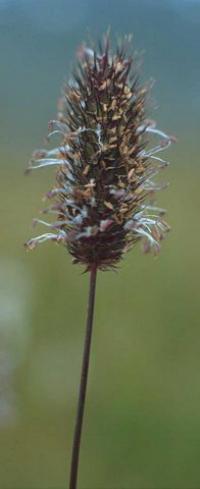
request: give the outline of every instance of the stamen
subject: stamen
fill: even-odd
[[[167,182],[160,184],[158,184],[149,179],[146,179],[141,185],[141,186],[144,190],[151,191],[159,191],[164,189],[168,187],[169,184]]]
[[[148,238],[147,239],[152,247],[154,247],[158,249],[159,250],[160,246],[159,248],[159,244],[152,236],[152,235],[147,232],[142,228],[136,228],[135,227],[134,232],[138,234],[142,237]]]
[[[65,135],[66,133],[67,131],[68,133],[68,128],[67,124],[64,123],[57,120],[51,120],[48,125],[49,130],[51,131],[58,130],[60,133]]]
[[[151,126],[147,126],[146,131],[148,133],[154,134],[158,135],[163,138],[166,139],[171,142],[171,138],[165,133],[162,131]]]
[[[154,160],[158,161],[164,164],[164,166],[167,166],[171,163],[167,161],[162,159],[163,158],[161,158],[154,156],[149,157]]]
[[[166,212],[166,210],[155,206],[149,205],[141,205],[141,208],[145,209],[143,210],[147,209],[158,212],[159,215],[164,215]]]
[[[34,228],[37,224],[41,224],[48,227],[52,228],[52,224],[40,219],[33,219],[33,226]]]
[[[31,239],[25,243],[25,247],[31,250],[33,249],[39,244],[49,240],[56,241],[58,242],[59,241],[63,239],[66,239],[66,233],[52,234],[54,233],[46,233]]]
[[[69,163],[68,161],[63,159],[64,160],[58,159],[40,159],[35,161],[37,161],[37,163],[35,166],[32,161],[31,163],[30,161],[30,165],[27,170],[28,171],[29,171],[40,168],[48,166],[53,166],[66,165],[66,167]]]

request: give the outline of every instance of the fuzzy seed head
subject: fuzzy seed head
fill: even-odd
[[[141,240],[145,253],[153,249],[157,254],[162,239],[169,227],[162,217],[164,211],[154,205],[154,195],[162,186],[155,183],[152,178],[169,163],[156,155],[171,144],[172,139],[163,132],[157,129],[155,123],[146,118],[146,104],[147,88],[139,85],[138,72],[133,57],[128,54],[127,40],[118,46],[114,54],[110,50],[108,36],[97,51],[82,45],[78,53],[78,62],[72,78],[64,87],[57,118],[49,123],[49,138],[59,134],[60,145],[50,150],[38,150],[33,155],[28,170],[50,166],[56,166],[55,184],[46,196],[52,204],[42,212],[54,215],[52,223],[41,220],[34,221],[48,227],[51,231],[29,240],[26,245],[31,249],[39,243],[49,240],[62,243],[73,257],[75,263],[82,263],[88,271],[94,266],[103,270],[114,267],[119,261],[124,253]],[[151,138],[159,140],[150,149],[149,145]]]

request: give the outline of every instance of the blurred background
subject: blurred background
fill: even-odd
[[[200,489],[200,334],[199,267],[200,232],[199,217],[200,195],[200,172],[197,142],[199,135],[200,83],[199,47],[200,39],[200,0],[0,0],[1,79],[0,83],[1,165],[0,191],[1,195],[0,322],[0,488],[5,489],[64,489],[67,485],[85,322],[88,278],[79,267],[74,266],[64,248],[46,243],[31,253],[24,252],[23,243],[36,232],[31,227],[32,218],[37,217],[42,204],[42,197],[52,184],[55,171],[42,169],[25,178],[24,169],[33,150],[44,146],[48,120],[55,117],[61,84],[69,77],[77,47],[89,36],[98,39],[110,24],[113,39],[120,34],[133,33],[133,46],[143,53],[142,77],[155,79],[151,117],[156,119],[160,128],[177,137],[178,143],[164,154],[173,162],[162,177],[170,183],[170,188],[159,194],[158,203],[169,210],[167,218],[173,229],[164,243],[159,257],[143,256],[138,247],[126,256],[117,273],[99,273],[94,331],[86,411],[82,444],[79,483],[80,489]]]

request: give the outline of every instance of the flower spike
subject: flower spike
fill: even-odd
[[[162,218],[164,211],[153,204],[153,194],[165,186],[152,180],[169,163],[157,154],[168,148],[174,139],[156,127],[155,122],[146,118],[146,88],[139,85],[135,61],[127,52],[127,39],[117,47],[116,52],[111,52],[108,36],[96,51],[84,45],[78,50],[78,65],[73,77],[63,90],[63,95],[59,103],[58,119],[49,122],[49,139],[59,134],[61,145],[48,151],[44,149],[35,152],[27,170],[56,166],[56,183],[51,191],[46,194],[46,199],[55,199],[55,204],[43,212],[57,215],[54,223],[47,223],[40,220],[36,221],[57,231],[57,234],[48,233],[29,240],[26,246],[31,249],[38,244],[48,240],[62,242],[74,258],[74,262],[84,264],[89,271],[93,266],[103,270],[114,267],[128,249],[141,240],[145,252],[152,250],[156,253],[160,250],[160,242],[164,237],[169,228]],[[158,143],[150,147],[150,139],[160,138]]]

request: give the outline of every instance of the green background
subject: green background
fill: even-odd
[[[54,118],[57,100],[63,80],[69,77],[77,47],[88,34],[97,39],[110,25],[113,39],[119,34],[133,32],[133,46],[144,53],[143,77],[156,79],[152,94],[152,117],[156,119],[160,128],[177,137],[178,141],[165,155],[173,162],[161,178],[170,182],[170,187],[158,196],[159,205],[168,209],[167,219],[173,229],[164,243],[159,257],[143,256],[138,246],[128,254],[116,272],[98,273],[95,323],[79,476],[79,489],[200,489],[200,384],[199,271],[200,227],[199,217],[200,201],[200,173],[198,152],[200,91],[199,43],[200,39],[200,3],[196,1],[75,0],[1,1],[0,9],[1,80],[0,84],[1,164],[0,193],[1,197],[0,322],[0,488],[5,489],[63,489],[67,486],[74,419],[81,362],[88,284],[88,278],[79,267],[71,265],[71,259],[61,246],[46,243],[30,254],[24,251],[23,242],[36,233],[31,227],[32,218],[38,216],[43,194],[51,187],[54,177],[53,170],[39,170],[26,178],[23,173],[34,148],[43,147],[49,119]]]

